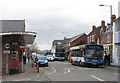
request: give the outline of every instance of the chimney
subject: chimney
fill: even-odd
[[[112,15],[112,24],[113,22],[116,18],[116,15]]]
[[[96,26],[94,24],[92,27],[92,30],[95,30]]]
[[[105,21],[103,20],[102,19],[101,26],[105,26]]]

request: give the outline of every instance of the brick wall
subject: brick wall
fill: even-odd
[[[85,41],[83,42],[87,43],[87,34],[86,36],[85,34],[81,36],[72,42],[71,43],[71,47],[75,46],[75,45],[81,41]]]

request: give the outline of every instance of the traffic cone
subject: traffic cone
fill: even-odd
[[[31,67],[35,67],[34,60],[33,62],[33,66]]]
[[[35,67],[34,62],[32,67]]]
[[[36,67],[37,73],[39,73],[39,67],[38,66]]]

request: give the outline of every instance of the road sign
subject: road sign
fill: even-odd
[[[23,44],[21,44],[20,47],[21,50],[24,50],[25,49],[25,45]]]
[[[10,48],[10,44],[8,43],[5,44],[5,49],[9,49]]]
[[[10,50],[4,50],[4,52],[3,50],[4,54],[10,54]]]

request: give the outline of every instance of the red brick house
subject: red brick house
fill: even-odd
[[[85,44],[87,43],[87,35],[85,33],[81,33],[83,34],[80,34],[71,38],[69,44],[70,42],[70,47],[76,46],[79,45],[80,42],[84,42],[82,43]]]

